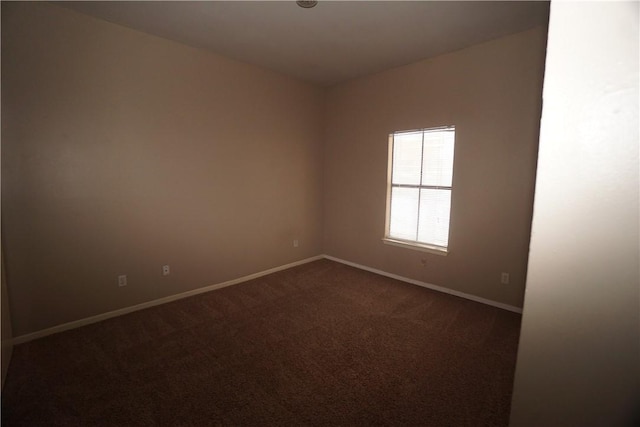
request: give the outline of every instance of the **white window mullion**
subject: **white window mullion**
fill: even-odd
[[[419,190],[418,195],[418,214],[416,227],[416,231],[415,240],[418,241],[419,239],[420,222],[421,196],[422,192],[423,191]],[[420,184],[422,184],[422,179],[424,159],[424,132],[422,132],[421,148],[420,171]]]

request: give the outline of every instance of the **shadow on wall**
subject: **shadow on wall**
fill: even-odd
[[[12,354],[13,346],[11,341],[12,337],[11,316],[9,306],[8,294],[5,276],[5,272],[3,251],[0,249],[0,258],[1,268],[0,272],[1,278],[1,352],[2,386],[4,386],[5,379]]]

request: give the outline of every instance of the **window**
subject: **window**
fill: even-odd
[[[389,173],[388,182],[386,226],[384,243],[408,246],[437,253],[446,254],[448,246],[454,152],[455,126],[396,132],[389,135]]]

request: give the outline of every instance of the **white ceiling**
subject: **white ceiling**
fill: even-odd
[[[233,59],[265,67],[317,84],[328,85],[413,62],[547,23],[549,3],[545,1],[469,1],[320,1],[314,9],[299,8],[294,1],[194,1],[157,2],[153,1],[90,1],[57,3],[68,8],[145,32],[208,50]]]

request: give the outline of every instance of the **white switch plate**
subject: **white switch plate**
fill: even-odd
[[[121,287],[126,286],[127,284],[127,276],[125,275],[119,275],[118,278],[118,286]]]
[[[501,274],[501,284],[509,284],[510,276],[509,278],[509,273],[503,272]]]
[[[170,273],[170,266],[168,265],[163,265],[162,268],[162,275],[165,276],[169,275]]]
[[[293,247],[298,247],[299,245],[299,243],[297,239],[294,239],[293,242]]]

